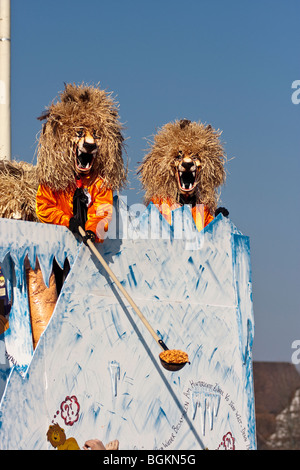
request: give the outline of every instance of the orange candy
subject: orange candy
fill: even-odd
[[[189,362],[188,354],[180,350],[167,350],[160,353],[159,357],[164,361],[168,363],[172,363],[177,364]]]

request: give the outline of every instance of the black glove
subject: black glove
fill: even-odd
[[[229,213],[229,212],[226,208],[222,207],[220,207],[216,209],[215,213],[215,217],[217,217],[217,216],[220,212],[224,217],[228,217]]]
[[[69,229],[70,229],[72,233],[77,234],[75,233],[79,233],[78,228],[80,225],[80,223],[78,219],[74,217],[71,217],[69,223]]]
[[[86,234],[82,239],[85,245],[86,244],[87,246],[87,240],[91,240],[94,244],[96,236],[94,232],[90,230],[88,230],[85,232]]]

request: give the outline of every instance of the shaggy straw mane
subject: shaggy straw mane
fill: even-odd
[[[36,194],[38,186],[36,175],[36,170],[34,166],[26,162],[6,161],[0,161],[0,218],[15,218],[17,214],[19,215],[22,220],[33,221],[38,221],[35,210],[36,198]]]
[[[94,177],[102,177],[107,187],[113,190],[121,189],[125,184],[127,171],[124,167],[122,156],[123,138],[121,133],[122,127],[119,121],[118,106],[109,94],[97,87],[82,85],[67,84],[64,91],[60,93],[58,102],[51,104],[39,119],[46,121],[40,134],[37,152],[37,174],[39,182],[55,191],[64,190],[75,187],[75,162],[73,150],[73,141],[79,128],[83,127],[99,136],[99,149],[93,165],[92,172]]]
[[[148,205],[152,198],[157,198],[168,199],[173,203],[178,202],[179,198],[178,184],[176,180],[175,159],[178,155],[180,151],[186,154],[190,154],[197,155],[201,163],[199,181],[199,183],[196,188],[196,199],[198,204],[205,204],[213,215],[217,207],[219,196],[217,188],[224,183],[226,177],[224,167],[226,158],[224,152],[220,139],[221,132],[213,129],[210,125],[206,125],[200,122],[192,122],[181,120],[176,120],[175,122],[164,125],[154,137],[154,142],[150,144],[148,152],[138,170],[143,188],[145,191],[145,203]],[[185,122],[189,122],[186,126]]]

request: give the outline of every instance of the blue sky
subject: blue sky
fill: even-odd
[[[254,360],[290,361],[293,351],[290,344],[300,338],[299,270],[300,266],[299,243],[300,160],[299,155],[300,131],[300,106],[292,103],[292,82],[300,79],[299,59],[300,27],[300,0],[150,0],[85,0],[53,0],[49,2],[34,0],[11,0],[12,102],[12,159],[35,162],[36,137],[41,125],[36,118],[64,87],[64,82],[100,84],[102,88],[112,91],[120,106],[121,120],[125,125],[131,184],[126,192],[129,204],[142,201],[143,194],[135,175],[138,163],[144,157],[147,141],[161,125],[182,117],[209,123],[223,131],[222,137],[228,158],[226,186],[222,189],[222,203],[230,210],[230,218],[244,234],[250,236],[251,248],[255,326]]]

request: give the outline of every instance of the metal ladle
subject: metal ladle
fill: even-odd
[[[88,246],[95,255],[111,278],[115,283],[124,296],[130,304],[143,323],[146,327],[152,336],[164,351],[169,350],[165,344],[159,337],[153,329],[130,296],[119,281],[95,246],[93,242],[89,239],[87,241]],[[177,371],[183,368],[188,362],[174,363],[170,363],[165,361],[159,357],[161,364],[166,370],[173,371]],[[86,233],[79,225],[78,229],[81,236],[85,237]]]

